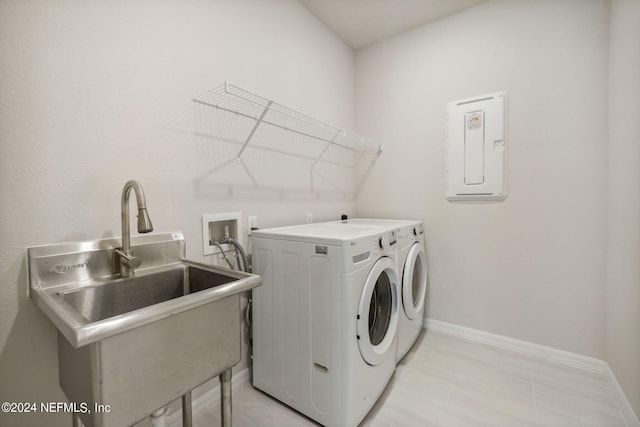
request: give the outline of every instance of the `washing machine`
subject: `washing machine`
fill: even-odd
[[[319,223],[253,231],[253,272],[262,276],[263,284],[253,292],[253,385],[324,426],[356,426],[365,416],[382,393],[394,371],[397,352],[397,327],[399,319],[399,276],[397,268],[395,231],[372,226]]]
[[[426,301],[427,279],[427,267],[423,225],[421,221],[411,220],[372,219],[357,218],[334,222],[349,225],[375,226],[382,230],[395,230],[397,238],[397,271],[401,278],[399,291],[400,299],[400,315],[398,325],[398,350],[396,360],[400,361],[416,341],[423,327],[423,320]]]

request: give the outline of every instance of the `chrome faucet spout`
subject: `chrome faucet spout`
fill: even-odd
[[[152,223],[147,211],[144,191],[140,183],[134,180],[130,180],[125,185],[122,192],[121,205],[122,239],[122,249],[115,251],[120,261],[120,273],[121,277],[129,277],[134,275],[134,268],[138,267],[141,263],[140,259],[133,256],[133,252],[131,248],[130,237],[129,202],[129,198],[132,188],[136,195],[138,211],[138,233],[147,233],[153,231]]]

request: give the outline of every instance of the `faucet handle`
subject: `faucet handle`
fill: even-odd
[[[129,268],[138,268],[141,264],[142,263],[141,259],[132,255],[129,255],[124,252],[121,248],[117,248],[116,250],[115,248],[115,252],[120,258],[120,262],[127,266]]]

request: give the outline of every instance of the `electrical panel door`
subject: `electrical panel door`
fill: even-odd
[[[446,196],[448,200],[503,200],[506,196],[506,93],[499,92],[478,97],[453,101],[448,104],[447,125]]]

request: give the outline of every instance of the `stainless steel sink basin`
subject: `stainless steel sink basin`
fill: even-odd
[[[238,281],[238,278],[218,271],[214,271],[209,267],[205,267],[181,263],[166,270],[128,278],[115,280],[100,284],[86,284],[81,288],[59,293],[63,301],[76,311],[89,322],[95,322],[174,299],[197,292]]]
[[[251,289],[261,283],[261,277],[247,273],[185,260],[185,246],[183,234],[177,233],[133,236],[132,243],[138,257],[144,261],[133,277],[121,278],[117,272],[116,261],[113,250],[120,242],[109,239],[28,248],[30,285],[30,295],[48,316],[73,347],[81,347],[109,337]]]
[[[108,239],[95,241],[52,245],[28,249],[30,295],[58,329],[58,352],[60,385],[71,402],[86,403],[91,409],[96,404],[109,406],[109,411],[93,411],[78,414],[86,427],[99,427],[131,425],[222,372],[226,372],[241,360],[241,335],[240,294],[262,283],[260,276],[185,260],[185,242],[181,233],[133,236],[131,242],[136,256],[143,261],[133,277],[121,278],[113,255],[118,241]]]

